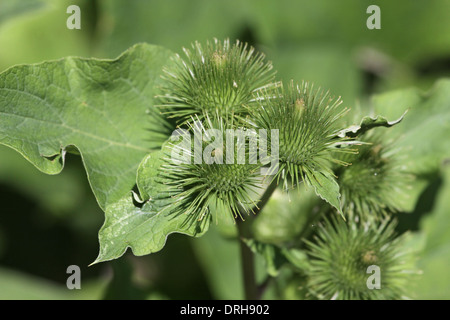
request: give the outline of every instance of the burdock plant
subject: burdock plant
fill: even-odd
[[[264,55],[248,44],[226,39],[193,44],[181,57],[157,46],[137,45],[115,60],[93,60],[69,58],[39,65],[13,67],[0,75],[0,113],[5,116],[0,117],[0,141],[18,150],[43,171],[54,174],[62,169],[65,153],[74,151],[82,156],[97,200],[106,213],[106,220],[100,232],[100,253],[95,263],[118,258],[129,248],[138,256],[162,250],[169,234],[176,232],[199,237],[207,231],[211,220],[220,225],[223,218],[231,220],[241,247],[242,270],[246,299],[258,299],[268,285],[283,286],[277,280],[279,263],[298,274],[304,286],[298,292],[308,292],[303,298],[344,299],[396,299],[404,297],[403,287],[411,269],[392,223],[386,222],[399,207],[395,199],[405,186],[399,158],[382,135],[371,135],[395,124],[382,117],[365,117],[359,124],[345,125],[347,108],[339,98],[307,81],[281,83],[276,79],[274,69]],[[277,220],[278,226],[287,214],[290,218],[284,223],[295,224],[295,232],[282,243],[268,239],[261,243],[256,235],[254,222],[262,215]],[[304,213],[288,207],[289,197],[301,197],[307,188],[313,189],[314,205],[302,206]],[[255,282],[254,253],[261,253],[266,260],[268,278],[262,285]],[[368,266],[378,266],[381,289],[367,286]],[[283,215],[267,209],[275,191],[290,195],[280,197]],[[34,105],[46,111],[45,116],[34,112]],[[31,126],[33,134],[28,137],[24,132],[26,125]],[[172,136],[166,131],[171,125],[175,130]],[[47,135],[43,129],[47,124],[51,129]],[[31,82],[38,78],[39,86]]]
[[[393,224],[384,224],[356,222],[354,217],[387,217],[390,212],[395,211],[395,191],[402,188],[398,164],[383,145],[384,141],[376,140],[370,135],[343,135],[342,120],[348,110],[340,99],[306,81],[289,83],[273,82],[272,66],[264,61],[264,57],[246,44],[215,41],[204,46],[196,42],[191,50],[185,49],[185,59],[176,56],[175,66],[165,70],[166,83],[160,106],[169,118],[173,118],[187,134],[203,133],[203,138],[196,143],[206,150],[210,142],[218,138],[208,136],[208,129],[219,129],[220,140],[225,142],[226,130],[246,130],[264,141],[259,144],[259,151],[270,158],[277,157],[277,166],[270,168],[262,177],[260,169],[268,163],[236,164],[236,149],[221,145],[207,152],[207,157],[220,155],[221,159],[231,152],[233,156],[232,163],[211,161],[195,162],[194,149],[195,142],[186,144],[172,144],[171,148],[188,155],[185,163],[168,159],[162,171],[172,189],[173,201],[170,207],[178,214],[185,214],[187,219],[205,220],[210,214],[231,216],[238,220],[240,236],[248,240],[252,235],[250,226],[257,217],[264,214],[264,205],[278,185],[286,192],[302,184],[313,187],[318,195],[328,203],[341,217],[325,221],[326,227],[321,227],[318,235],[307,240],[312,259],[306,272],[312,295],[317,298],[367,299],[378,298],[402,298],[402,282],[407,274],[399,254],[399,247],[394,239]],[[385,274],[382,283],[383,291],[372,291],[366,286],[367,266],[377,263]],[[247,248],[243,247],[242,253],[247,298],[255,298],[257,292],[252,273],[247,270],[252,264]],[[321,214],[314,217],[316,222],[321,220]],[[252,158],[245,152],[248,163]]]

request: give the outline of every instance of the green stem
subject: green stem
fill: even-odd
[[[267,187],[267,188],[258,203],[258,207],[253,209],[255,210],[254,211],[255,215],[258,215],[262,210],[270,198],[273,193],[276,189],[278,185],[277,184],[275,180]]]
[[[249,219],[246,221],[237,220],[237,225],[240,242],[242,272],[245,296],[245,300],[256,300],[260,298],[259,288],[256,282],[254,259],[254,254],[242,239],[252,238],[251,226],[252,226],[253,219]],[[256,215],[260,213],[277,187],[277,183],[272,182],[267,188],[258,203],[258,207],[253,210]]]
[[[254,257],[253,253],[247,245],[241,239],[246,238],[249,232],[248,228],[246,228],[246,224],[240,221],[237,223],[239,236],[242,241],[239,241],[240,245],[241,258],[242,274],[244,287],[245,299],[248,300],[256,300],[257,296],[257,287],[255,274],[254,261]]]

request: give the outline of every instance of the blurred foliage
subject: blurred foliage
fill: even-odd
[[[177,52],[194,41],[228,37],[247,41],[265,53],[273,63],[280,79],[308,80],[343,97],[345,105],[352,108],[355,116],[374,111],[393,120],[409,109],[402,123],[390,130],[405,154],[405,164],[418,178],[411,185],[410,198],[404,201],[404,213],[399,213],[399,232],[411,230],[409,246],[418,253],[418,265],[423,273],[411,286],[411,298],[450,299],[450,276],[447,269],[450,264],[450,174],[448,161],[450,89],[447,79],[434,84],[437,79],[450,76],[450,2],[445,0],[415,1],[376,1],[381,8],[382,30],[366,29],[366,8],[374,2],[366,0],[316,1],[297,0],[229,0],[151,0],[2,0],[0,4],[0,72],[13,65],[61,58],[68,55],[113,58],[137,42],[158,44]],[[58,176],[45,176],[13,150],[0,146],[0,196],[3,203],[0,214],[0,299],[54,299],[145,298],[149,299],[222,298],[243,298],[238,244],[222,236],[216,225],[201,239],[188,239],[180,235],[171,236],[162,252],[143,257],[126,256],[117,261],[88,267],[98,253],[97,233],[104,218],[88,185],[84,168],[76,156],[68,157],[64,171]],[[303,207],[314,207],[314,202],[302,201],[293,193],[288,207],[279,208],[286,195],[275,195],[254,227],[257,239],[273,244],[285,243],[290,234],[298,236],[303,225],[310,222],[301,212]],[[281,269],[278,283],[270,283],[266,298],[275,296],[286,299],[303,298],[301,272]],[[79,264],[82,274],[82,290],[71,292],[65,286],[67,265]],[[78,3],[82,13],[82,30],[66,29],[66,7]],[[264,264],[259,260],[259,280],[264,279]],[[226,231],[227,236],[232,238],[233,232]],[[289,217],[281,222],[280,215]],[[373,93],[383,93],[371,99]]]
[[[450,276],[448,272],[448,267],[450,264],[450,235],[449,231],[450,223],[450,167],[447,163],[442,173],[443,184],[440,189],[431,212],[427,212],[420,222],[420,231],[424,236],[426,240],[424,249],[420,254],[420,258],[418,264],[422,271],[422,275],[419,279],[415,289],[414,287],[415,297],[422,299],[449,299],[449,292]]]
[[[278,188],[269,200],[264,209],[264,214],[259,217],[255,222],[253,226],[253,234],[258,241],[280,245],[284,243],[288,243],[293,239],[300,237],[302,231],[307,223],[311,223],[314,219],[314,215],[318,210],[318,206],[319,198],[316,196],[312,187],[306,189],[303,185],[298,189],[291,190],[287,193]]]

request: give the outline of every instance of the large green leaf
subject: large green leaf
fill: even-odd
[[[450,168],[447,164],[443,171],[443,184],[439,190],[435,204],[431,212],[421,219],[420,224],[421,234],[425,241],[423,250],[419,253],[418,265],[422,273],[412,285],[411,283],[412,297],[419,299],[450,299],[450,274],[447,269],[450,263],[450,233],[448,232],[450,228]]]
[[[11,68],[0,74],[0,142],[16,150],[42,171],[49,174],[58,174],[64,166],[64,156],[67,151],[75,150],[81,154],[91,186],[100,206],[105,209],[107,205],[116,202],[129,192],[135,183],[137,169],[140,162],[151,149],[160,146],[170,131],[159,113],[153,107],[156,88],[160,82],[162,68],[173,54],[169,51],[157,46],[142,44],[133,47],[115,60],[88,59],[69,57],[56,61],[46,62],[35,65],[22,65]],[[116,205],[122,205],[123,201]]]
[[[408,109],[408,112],[401,123],[390,130],[390,135],[398,139],[396,145],[403,148],[402,152],[405,156],[405,164],[411,172],[420,175],[426,175],[438,170],[441,161],[445,158],[450,157],[450,79],[442,79],[436,83],[430,91],[425,93],[417,89],[411,89],[399,90],[375,96],[373,100],[374,109],[377,114],[382,114],[388,118],[395,119],[399,117]]]
[[[144,201],[142,206],[136,204],[130,192],[119,201],[107,207],[106,212],[106,220],[99,234],[100,244],[100,254],[94,263],[116,259],[124,254],[127,248],[131,248],[134,254],[138,256],[149,254],[161,250],[164,246],[169,234],[176,232],[192,236],[202,236],[208,229],[210,221],[210,216],[205,217],[200,221],[192,223],[187,219],[186,215],[174,215],[168,210],[163,210],[171,200],[170,193],[168,199],[163,196],[168,194],[166,185],[157,179],[162,159],[165,155],[164,150],[159,150],[148,155],[142,162],[138,170],[137,183],[140,193],[139,197]]]

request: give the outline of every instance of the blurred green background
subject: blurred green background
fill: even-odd
[[[415,1],[405,0],[342,0],[338,1],[322,0],[87,0],[0,0],[0,71],[17,64],[37,62],[69,56],[113,58],[137,42],[146,42],[164,46],[176,52],[196,40],[205,41],[214,37],[236,39],[248,42],[264,53],[272,61],[280,79],[308,80],[342,97],[346,106],[370,111],[370,95],[413,86],[428,91],[437,79],[450,76],[450,0]],[[192,239],[179,235],[171,235],[163,251],[142,258],[128,254],[116,261],[88,267],[98,254],[97,233],[103,222],[103,216],[89,187],[84,169],[78,156],[69,156],[64,170],[59,176],[47,176],[39,172],[20,155],[7,147],[0,146],[0,299],[125,299],[129,298],[172,299],[242,299],[239,251],[236,241],[226,240],[214,225],[204,238]],[[400,228],[417,230],[410,244],[416,248],[431,248],[421,253],[419,264],[425,275],[410,291],[413,298],[450,298],[450,235],[448,231],[450,219],[450,193],[448,168],[430,174],[420,188],[421,195],[410,214],[401,219]],[[73,263],[81,267],[82,290],[69,291],[66,287],[66,268]],[[72,4],[81,6],[82,30],[66,29],[67,7]],[[381,7],[381,30],[368,30],[366,8],[373,3]],[[270,289],[265,297],[295,298],[292,284],[281,285]]]

